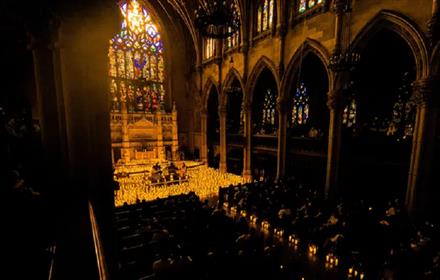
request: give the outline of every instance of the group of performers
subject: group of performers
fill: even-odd
[[[157,183],[174,181],[179,180],[186,180],[187,178],[187,168],[184,162],[182,162],[182,164],[180,168],[179,168],[172,162],[169,163],[167,167],[162,168],[160,164],[157,162],[152,168],[150,172],[150,175],[148,179],[153,183]]]

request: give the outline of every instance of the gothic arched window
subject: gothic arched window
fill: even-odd
[[[345,127],[349,129],[353,129],[354,131],[356,124],[357,120],[357,116],[358,106],[356,98],[354,82],[351,82],[349,85],[346,95],[347,95],[347,101],[346,101],[342,116],[342,122]]]
[[[235,33],[230,36],[226,38],[226,42],[225,45],[226,49],[230,49],[238,46],[239,44],[239,39],[240,33],[241,32],[237,31]],[[229,33],[231,31],[231,27],[228,28]]]
[[[262,126],[267,132],[275,127],[275,123],[276,103],[275,96],[271,89],[270,88],[266,90],[266,91],[263,102],[262,121]]]
[[[128,111],[154,111],[163,108],[164,100],[164,73],[163,42],[156,26],[153,22],[151,16],[145,8],[140,5],[137,1],[133,0],[122,3],[120,8],[124,18],[120,32],[113,37],[110,41],[109,54],[108,52],[109,60],[110,92],[112,95],[112,110],[118,110],[120,102],[127,102]]]
[[[257,34],[258,34],[271,29],[273,25],[274,2],[274,1],[275,0],[260,0],[258,5],[257,12],[257,17],[256,30]]]
[[[305,125],[307,122],[309,118],[309,96],[307,91],[307,87],[302,82],[298,88],[297,88],[293,97],[292,108],[292,117],[291,122],[293,127],[294,126]]]
[[[204,42],[205,42],[205,59],[209,59],[213,57],[214,57],[215,53],[215,40],[211,38],[206,38]]]
[[[398,90],[398,93],[392,109],[392,114],[391,119],[388,125],[387,131],[387,135],[396,137],[397,141],[404,140],[411,137],[413,134],[415,118],[415,105],[411,97],[412,94],[410,78],[408,72],[405,72],[402,79],[401,85]]]
[[[318,6],[324,4],[325,0],[299,0],[298,3],[297,9],[300,14],[305,12]]]

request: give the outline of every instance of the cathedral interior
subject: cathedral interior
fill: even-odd
[[[131,280],[178,279],[379,279],[440,279],[440,0],[49,0],[22,1],[4,0],[0,5],[2,43],[0,55],[3,68],[0,99],[0,181],[2,204],[3,259],[5,279],[123,279]]]

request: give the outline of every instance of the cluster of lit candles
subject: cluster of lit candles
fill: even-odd
[[[354,267],[350,267],[348,270],[348,279],[357,279],[361,280],[365,278],[365,274]]]
[[[263,220],[265,221],[262,221],[261,226],[262,229],[268,231],[270,227],[270,225],[268,221],[267,220]]]
[[[275,228],[274,233],[274,235],[280,239],[282,239],[284,234],[284,230],[281,228]]]
[[[298,237],[294,234],[290,234],[292,235],[289,235],[288,241],[290,245],[294,247],[296,249],[298,248],[299,242],[300,241]]]
[[[326,254],[325,264],[325,268],[330,269],[337,268],[339,264],[339,258],[332,253]],[[361,280],[365,278],[365,274],[361,272],[357,269],[351,266],[348,270],[348,279],[357,279]],[[229,207],[229,202],[223,202],[223,209],[229,214],[233,217],[236,217],[238,213],[237,207],[235,206]],[[288,243],[297,250],[300,240],[295,234],[291,234],[288,238]],[[308,245],[308,255],[312,257],[317,256],[318,246],[312,243]],[[280,228],[274,228],[274,235],[279,238],[282,239],[284,235],[284,229]],[[266,220],[261,221],[261,230],[265,231],[269,231],[270,227],[270,223]],[[253,226],[257,226],[257,216],[253,214],[249,216],[249,224]],[[239,215],[244,218],[248,218],[248,214],[246,210],[240,210]]]
[[[326,255],[325,266],[328,269],[332,269],[337,267],[339,263],[339,259],[332,253],[330,253]]]
[[[315,244],[309,244],[308,248],[308,252],[309,256],[316,256],[318,248]]]

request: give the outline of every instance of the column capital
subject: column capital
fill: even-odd
[[[252,108],[251,106],[251,102],[248,100],[244,100],[242,106],[243,113],[244,112],[250,112]]]
[[[287,110],[288,101],[286,97],[284,96],[278,96],[276,102],[276,107],[279,113],[282,114],[286,112]]]
[[[206,117],[208,114],[208,110],[204,108],[203,107],[200,111],[200,113],[202,117]]]
[[[349,8],[348,5],[347,0],[334,0],[332,7],[333,12],[337,15],[341,15],[346,12],[347,12]]]
[[[421,107],[425,107],[431,105],[435,102],[438,107],[438,98],[435,99],[436,96],[434,96],[435,87],[438,86],[438,79],[436,79],[432,77],[427,77],[429,78],[425,78],[415,81],[413,84],[413,92],[412,99],[416,106]]]
[[[337,110],[341,104],[342,92],[341,90],[332,90],[327,93],[327,106],[329,109],[330,110]]]
[[[225,105],[219,105],[218,108],[218,112],[220,116],[222,115],[226,115],[228,110],[227,111],[227,106]]]

